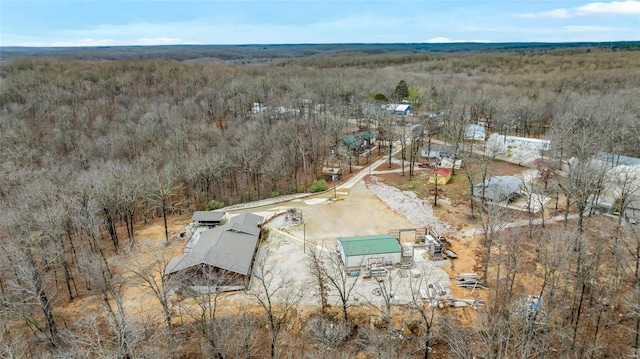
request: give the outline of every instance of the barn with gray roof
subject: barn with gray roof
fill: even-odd
[[[171,259],[164,270],[164,275],[171,277],[178,276],[180,282],[191,286],[244,287],[251,271],[261,232],[261,228],[264,218],[260,216],[248,213],[232,217],[227,224],[221,225],[203,232],[194,246],[189,253]]]

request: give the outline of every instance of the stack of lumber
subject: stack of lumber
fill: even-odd
[[[456,285],[459,287],[463,287],[473,289],[477,288],[488,289],[483,283],[479,282],[480,276],[475,273],[462,273],[457,275],[456,276]]]
[[[451,250],[447,249],[445,249],[444,252],[446,256],[452,259],[453,259],[457,258],[457,254]]]
[[[470,306],[475,309],[479,306],[483,306],[485,305],[483,300],[479,298],[475,298],[477,299],[455,299],[448,304],[454,307],[465,307]]]

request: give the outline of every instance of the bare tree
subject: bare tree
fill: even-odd
[[[541,205],[541,216],[543,227],[544,225],[544,213],[542,205],[544,202],[544,200],[538,198],[542,197],[539,193],[539,189],[535,182],[535,178],[531,177],[526,177],[528,178],[523,178],[522,186],[520,188],[520,193],[526,201],[526,208],[528,216],[528,237],[531,239],[533,236],[533,228],[534,222],[535,206],[539,204]]]
[[[170,167],[165,167],[160,171],[153,174],[148,184],[148,194],[151,198],[155,206],[159,207],[162,213],[165,233],[165,244],[169,245],[169,238],[167,222],[167,212],[172,206],[171,201],[180,189],[180,185],[175,185],[175,175],[173,169]]]
[[[270,345],[270,358],[279,358],[279,351],[278,338],[283,325],[304,295],[305,291],[304,286],[293,281],[266,258],[267,253],[262,253],[256,258],[252,277],[253,285],[249,292],[258,302],[265,312],[271,336]]]
[[[30,354],[27,346],[27,342],[18,337],[10,335],[12,333],[8,333],[4,331],[0,331],[0,356],[10,359],[19,358],[33,357],[34,356],[31,352]]]
[[[24,223],[22,219],[15,217],[18,213],[14,211],[7,211],[2,232],[6,234],[11,233],[11,240],[5,236],[0,237],[2,243],[1,250],[3,261],[12,267],[13,276],[4,279],[7,293],[11,299],[9,303],[14,313],[32,330],[34,334],[44,339],[53,348],[59,347],[60,343],[58,325],[55,319],[54,310],[57,294],[55,283],[56,278],[49,273],[48,269],[53,263],[52,258],[48,255],[51,248],[46,236],[42,236],[36,231],[30,231],[25,227],[18,224]]]
[[[636,226],[630,226],[631,235],[632,237],[634,246],[628,249],[632,253],[632,257],[636,261],[631,261],[633,272],[633,294],[628,296],[633,318],[632,337],[632,346],[634,349],[634,355],[637,357],[640,353],[640,232]]]
[[[465,140],[465,134],[467,127],[470,123],[470,116],[464,103],[457,103],[457,101],[464,101],[463,98],[451,92],[447,98],[445,110],[443,130],[442,133],[446,142],[452,146],[453,157],[452,160],[452,175],[455,175],[455,163],[462,152],[463,145]]]
[[[64,238],[63,233],[65,229],[64,223],[68,215],[64,204],[60,197],[63,195],[54,187],[53,183],[43,180],[40,184],[32,186],[32,190],[27,195],[32,211],[30,215],[24,218],[30,228],[38,231],[32,235],[42,237],[39,241],[47,246],[50,252],[48,256],[51,262],[46,265],[53,270],[56,292],[58,289],[58,283],[57,274],[59,266],[63,274],[69,299],[72,300],[78,295],[78,291],[69,262],[69,253],[65,247]]]
[[[454,320],[443,321],[440,330],[444,340],[449,350],[449,355],[454,358],[459,359],[464,359],[477,357],[478,353],[478,347],[472,345],[472,338],[475,339],[473,330]]]
[[[219,313],[216,320],[216,331],[218,347],[219,352],[226,358],[249,358],[258,357],[260,354],[259,348],[260,340],[256,333],[257,331],[255,314],[248,308],[242,306],[234,308],[232,313]]]
[[[491,260],[491,255],[494,245],[499,235],[500,231],[504,230],[508,224],[511,217],[509,214],[509,210],[499,204],[486,203],[480,212],[480,218],[485,249],[485,258],[483,258],[483,277],[488,280],[488,273]]]
[[[394,357],[399,357],[399,351],[400,347],[401,331],[397,330],[393,325],[393,308],[397,301],[397,295],[394,288],[398,286],[398,271],[376,279],[376,286],[372,293],[381,299],[381,301],[375,299],[371,300],[367,300],[369,305],[377,311],[384,324],[386,331],[383,342],[387,350],[384,356],[389,358]],[[362,298],[371,298],[371,296],[364,294]]]
[[[167,254],[164,250],[159,254],[154,255],[154,260],[150,263],[144,263],[134,258],[128,270],[132,273],[142,286],[150,291],[161,306],[162,313],[168,336],[171,357],[176,359],[175,345],[172,333],[173,328],[172,319],[172,312],[177,303],[173,297],[175,284],[180,279],[176,277],[169,277],[164,275],[164,270],[168,263]],[[139,250],[148,250],[153,251],[158,249],[152,248],[142,248]],[[134,252],[131,257],[136,257],[138,253]]]
[[[410,138],[408,133],[407,126],[404,122],[399,127],[396,127],[397,135],[401,148],[400,151],[401,157],[402,177],[405,173],[406,150],[410,142]]]
[[[211,351],[211,356],[218,359],[225,359],[225,353],[223,349],[224,341],[224,333],[228,330],[220,320],[219,315],[220,311],[225,307],[225,303],[222,297],[223,293],[220,289],[231,277],[229,274],[209,266],[204,265],[194,271],[183,273],[173,274],[171,281],[174,285],[182,291],[186,291],[194,299],[196,304],[195,308],[186,304],[182,307],[190,317],[195,320],[204,338],[209,344]],[[201,284],[191,287],[189,284]]]
[[[475,181],[480,181],[480,183],[485,183],[493,170],[493,163],[495,159],[501,152],[500,146],[494,141],[487,141],[480,157],[473,149],[473,145],[465,143],[460,144],[460,156],[463,160],[464,164],[464,172],[467,178],[470,192],[470,206],[471,218],[475,218],[474,204],[477,198],[474,198],[474,189]],[[481,203],[481,209],[487,206],[484,189],[484,185],[479,199]],[[455,167],[455,162],[453,166]]]
[[[135,217],[140,205],[139,201],[142,194],[142,183],[140,180],[140,174],[135,172],[137,171],[132,168],[128,167],[116,168],[112,174],[115,178],[117,186],[114,195],[116,196],[121,213],[124,219],[127,230],[130,248],[136,245],[134,230]]]
[[[496,239],[498,247],[496,271],[495,291],[496,295],[495,303],[502,302],[503,305],[511,302],[515,289],[516,279],[517,275],[521,272],[522,266],[526,258],[526,237],[521,234],[520,228],[515,228],[510,230],[505,230],[499,233]],[[503,279],[503,272],[505,278]]]
[[[411,131],[410,147],[409,170],[409,178],[411,179],[414,174],[414,167],[419,157],[420,151],[422,144],[423,138],[426,131],[424,124],[424,119],[421,119],[421,123],[414,126]]]
[[[626,166],[619,166],[612,169],[605,183],[606,187],[610,188],[611,193],[614,197],[614,202],[612,206],[612,212],[618,213],[618,220],[616,226],[616,233],[614,239],[617,251],[617,246],[621,233],[620,234],[624,220],[629,221],[628,214],[628,208],[634,196],[640,193],[640,181],[637,176],[637,172],[634,167]]]
[[[569,269],[571,261],[573,247],[571,239],[574,235],[571,230],[560,228],[550,228],[543,231],[538,242],[538,260],[543,269],[542,282],[540,286],[539,296],[544,299],[548,306],[553,306],[555,301],[556,287],[561,279],[569,275]]]
[[[100,181],[96,178],[94,182],[95,186],[92,185],[96,202],[100,205],[101,211],[103,217],[113,245],[116,252],[120,250],[120,243],[117,232],[117,222],[119,214],[118,209],[118,204],[114,195],[116,185],[115,180],[108,175],[104,180]],[[94,176],[98,176],[97,172]]]
[[[322,256],[322,252],[314,243],[310,241],[309,246],[309,253],[307,254],[308,264],[310,271],[313,276],[317,286],[317,293],[320,299],[321,312],[324,314],[329,306],[328,299],[328,289],[327,280],[325,275],[323,266],[325,265]]]
[[[93,280],[100,297],[96,298],[108,316],[110,326],[116,339],[115,342],[118,357],[129,359],[135,357],[135,350],[136,346],[142,339],[141,335],[131,317],[131,313],[127,313],[125,309],[124,294],[124,290],[126,283],[125,279],[121,277],[117,267],[110,263],[106,263],[95,255],[88,255],[83,258],[82,263]]]
[[[199,154],[193,161],[187,171],[197,174],[198,186],[200,189],[200,200],[209,200],[211,194],[212,186],[215,182],[219,186],[219,179],[223,176],[223,173],[228,167],[225,156],[219,153],[207,153],[205,154]],[[220,189],[218,186],[218,192]]]
[[[588,113],[584,108],[576,109],[567,109],[559,120],[555,122],[552,131],[552,148],[553,158],[556,163],[554,167],[562,172],[559,185],[566,197],[568,202],[571,201],[576,207],[578,218],[577,227],[580,234],[583,230],[583,219],[591,198],[597,191],[608,169],[605,163],[594,159],[595,155],[603,149],[603,134],[609,130],[609,124],[601,120],[596,113]],[[569,210],[569,203],[567,203],[566,215]]]
[[[315,316],[306,321],[306,329],[309,333],[311,337],[324,346],[324,349],[335,349],[342,343],[349,334],[349,328],[343,323],[336,323],[322,316]]]
[[[442,293],[437,293],[436,287],[437,283],[430,282],[431,275],[430,274],[430,269],[427,269],[425,265],[422,269],[422,275],[417,279],[412,276],[410,278],[411,301],[410,303],[412,310],[420,316],[424,330],[422,334],[424,350],[424,358],[428,359],[431,348],[430,348],[435,315],[438,303],[438,298],[423,298],[422,293],[428,293],[432,292],[438,296]]]
[[[324,247],[313,243],[309,246],[310,250],[309,260],[310,258],[312,269],[312,273],[317,274],[319,280],[332,291],[336,291],[341,308],[343,320],[346,327],[349,327],[351,323],[349,319],[348,310],[359,276],[353,277],[349,277],[346,272],[346,268],[343,268],[340,258],[331,251]],[[331,292],[327,292],[327,296],[331,297]]]
[[[393,145],[395,141],[399,139],[399,135],[398,131],[396,127],[395,119],[391,115],[387,114],[387,115],[381,118],[378,124],[378,129],[380,137],[382,141],[386,141],[388,148],[388,167],[391,168],[392,162]]]

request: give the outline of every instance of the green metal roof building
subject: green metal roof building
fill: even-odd
[[[376,235],[353,237],[342,237],[338,238],[337,248],[343,264],[348,269],[363,266],[368,264],[369,260],[378,260],[386,264],[395,264],[401,262],[402,249],[397,239],[393,236],[386,234],[381,235]]]

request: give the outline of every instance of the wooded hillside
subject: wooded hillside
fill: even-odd
[[[0,64],[0,324],[0,357],[200,357],[211,329],[169,320],[167,328],[149,326],[148,318],[133,318],[122,308],[120,287],[127,282],[119,269],[120,258],[133,255],[137,231],[154,218],[175,216],[213,205],[229,205],[287,194],[310,191],[314,180],[323,178],[322,169],[330,161],[341,163],[347,170],[361,154],[344,141],[345,135],[376,131],[381,151],[388,151],[394,142],[407,147],[406,139],[424,141],[425,134],[457,144],[464,124],[483,122],[495,133],[551,139],[554,160],[585,159],[602,152],[640,157],[640,51],[614,51],[595,47],[546,51],[431,54],[323,55],[247,65],[213,64],[159,60],[82,61],[76,60],[15,60]],[[591,195],[597,191],[598,180],[587,175],[591,167],[579,167],[555,191],[566,198],[581,215],[573,236],[566,237],[576,242],[572,269],[583,286],[559,279],[554,285],[575,288],[576,295],[567,320],[547,329],[557,336],[540,346],[499,348],[494,357],[561,357],[621,357],[634,351],[629,345],[638,330],[640,291],[640,241],[636,232],[616,235],[628,247],[624,255],[609,258],[611,263],[624,263],[605,273],[587,272],[601,263],[591,255],[605,239],[583,228],[582,215]],[[270,343],[261,320],[251,310],[235,315],[226,313],[215,328],[238,328],[215,337],[219,341],[241,344],[214,349],[211,357],[264,357]],[[454,357],[469,358],[472,353],[459,350],[461,334],[479,340],[500,330],[492,316],[474,327],[443,327],[437,331],[439,348]],[[355,357],[359,347],[307,333],[296,339],[301,329],[292,324],[284,329],[291,343],[284,347],[281,357],[296,357],[296,346],[306,338],[317,345],[304,357],[322,357],[322,348],[346,345],[341,357]],[[401,132],[397,118],[382,110],[379,93],[391,103],[401,103],[396,87],[402,79],[406,82],[415,120],[425,132]],[[79,297],[103,298],[81,318],[68,317],[63,310]],[[603,350],[602,331],[619,326],[625,335],[610,352]],[[616,297],[600,301],[595,280],[615,285]],[[522,328],[505,336],[535,340],[539,337]],[[571,344],[549,355],[545,346],[564,340]],[[172,351],[154,351],[154,347],[167,349],[167,337],[183,342]],[[506,316],[507,308],[493,308],[491,315]],[[481,167],[474,167],[473,179],[480,178]],[[580,236],[590,238],[582,248],[578,246]],[[600,340],[597,347],[588,346],[589,338]],[[370,333],[369,342],[381,340]],[[595,315],[610,310],[609,316]]]

